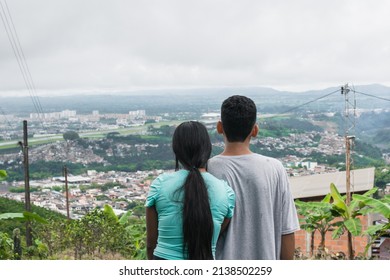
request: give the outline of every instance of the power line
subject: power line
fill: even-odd
[[[41,114],[43,114],[42,106],[36,93],[35,86],[25,57],[16,30],[15,26],[12,19],[12,16],[9,10],[6,0],[4,0],[4,4],[0,0],[0,5],[1,9],[0,11],[0,15],[8,37],[10,43],[12,48],[24,81],[36,111],[39,119],[43,128],[43,124],[41,118]],[[4,5],[7,8],[5,10]]]
[[[367,96],[372,97],[383,100],[388,101],[390,101],[390,99],[385,98],[377,96],[370,94],[365,93],[354,90],[353,91],[359,94],[361,94]]]
[[[340,91],[340,89],[338,89],[334,91],[323,96],[317,98],[313,100],[302,104],[292,108],[282,113],[283,114],[285,114],[295,110],[299,108],[307,105],[314,102],[329,96],[334,94]]]
[[[32,78],[30,70],[22,48],[20,42],[19,37],[14,24],[8,5],[6,0],[4,0],[10,20],[15,36],[18,47],[19,45],[20,54],[21,52],[22,61],[24,62],[26,70],[27,70],[28,77],[30,81],[31,87],[32,85],[33,95],[34,97],[38,106],[39,111],[43,114],[43,110],[38,96],[36,94],[36,90],[34,82]]]

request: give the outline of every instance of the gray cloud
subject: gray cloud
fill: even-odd
[[[199,1],[111,1],[39,0],[35,1],[18,0],[7,1],[38,92],[45,91],[100,90],[104,89],[121,90],[137,88],[216,86],[244,86],[248,85],[271,86],[280,89],[308,89],[338,85],[348,81],[356,84],[371,83],[381,83],[390,85],[388,74],[390,69],[390,24],[387,13],[390,9],[390,1],[382,0],[373,2],[361,0],[338,1],[334,0],[324,1],[299,0],[295,1],[248,1]],[[0,92],[24,90],[25,86],[3,26],[0,26]]]

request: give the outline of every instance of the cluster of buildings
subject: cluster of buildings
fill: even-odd
[[[61,120],[65,120],[70,122],[91,123],[99,123],[99,127],[103,126],[103,130],[105,125],[99,122],[104,119],[110,119],[115,121],[114,126],[123,127],[140,125],[144,125],[147,120],[152,120],[158,122],[162,120],[162,116],[150,116],[146,115],[146,110],[141,110],[129,111],[128,114],[119,114],[115,113],[105,114],[100,114],[98,110],[93,110],[91,114],[82,115],[78,114],[75,110],[63,110],[65,111],[37,114],[39,113],[30,113],[30,121],[42,121],[46,123],[55,122]],[[96,128],[92,124],[91,128]]]
[[[5,132],[0,135],[0,140],[10,141],[10,140],[23,138],[23,133],[20,125],[23,120],[27,120],[29,124],[29,134],[35,137],[52,137],[65,132],[70,129],[77,131],[94,131],[105,130],[144,125],[147,121],[154,122],[158,122],[162,121],[164,116],[155,116],[147,115],[145,110],[138,110],[130,111],[126,114],[109,113],[105,114],[101,114],[98,110],[94,110],[89,114],[78,114],[76,110],[62,110],[64,111],[45,113],[30,113],[29,118],[23,118],[13,115],[0,115],[0,128],[4,128]]]
[[[129,208],[129,204],[145,201],[151,181],[164,171],[160,170],[129,172],[117,172],[113,171],[107,172],[97,172],[93,170],[89,170],[85,176],[54,177],[50,179],[33,181],[30,182],[30,186],[38,188],[38,191],[31,193],[30,198],[32,204],[46,208],[67,215],[66,203],[65,180],[67,180],[68,187],[69,207],[71,218],[78,218],[96,207],[103,207],[107,204],[111,206],[117,214],[124,213]],[[25,198],[24,193],[0,192],[0,196],[23,202]],[[18,186],[23,186],[24,182],[14,182]]]
[[[269,151],[280,151],[288,149],[291,149],[300,154],[306,156],[308,156],[313,153],[318,153],[326,155],[340,155],[345,153],[345,143],[344,138],[332,132],[324,131],[326,132],[309,132],[297,134],[290,134],[289,136],[279,137],[268,137],[260,138],[262,137],[254,138],[251,142],[251,144],[259,144]],[[316,138],[320,139],[318,143],[315,139]]]

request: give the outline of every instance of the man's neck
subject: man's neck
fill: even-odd
[[[228,156],[233,156],[250,154],[252,153],[249,147],[249,141],[241,142],[231,142],[225,141],[225,146],[224,150],[221,155]]]

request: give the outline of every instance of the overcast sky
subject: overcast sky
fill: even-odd
[[[390,86],[390,1],[336,0],[317,1],[309,0],[252,0],[198,0],[194,1],[146,0],[96,0],[92,1],[74,0],[7,0],[8,4],[38,95],[57,94],[69,92],[103,92],[139,89],[233,86],[265,86],[286,90],[307,90],[338,86],[347,82],[357,85],[379,83]],[[0,21],[0,95],[13,94],[25,91],[26,87],[2,21]],[[2,7],[6,9],[5,0],[0,0]],[[4,12],[0,9],[4,21]]]

